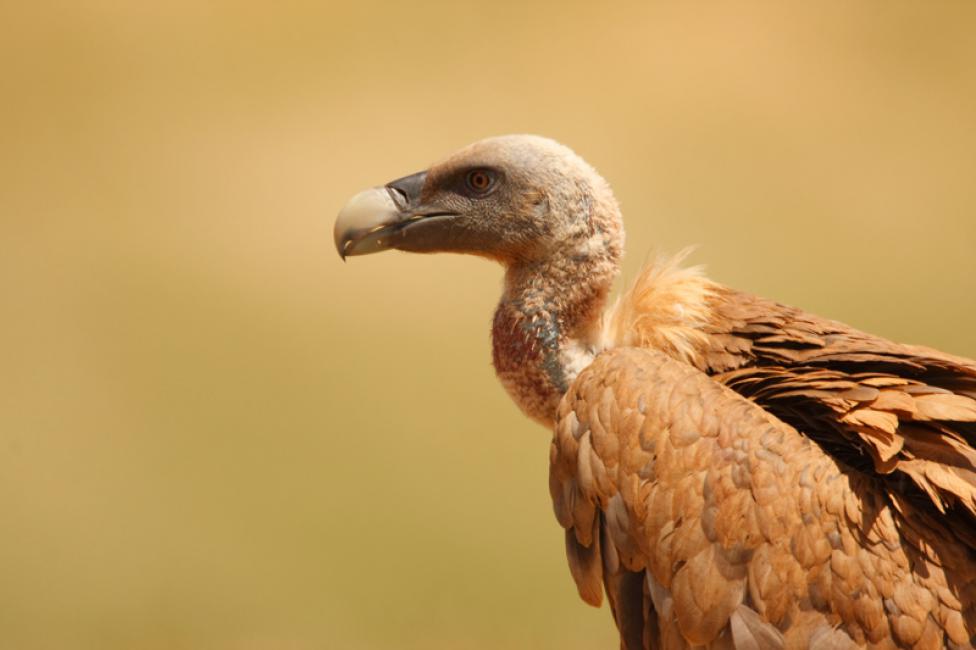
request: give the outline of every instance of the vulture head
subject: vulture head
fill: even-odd
[[[504,292],[496,313],[493,328],[493,363],[503,384],[523,410],[546,425],[551,423],[558,401],[576,375],[599,351],[600,314],[624,248],[621,215],[607,182],[575,152],[551,139],[530,135],[510,135],[485,139],[470,145],[424,170],[364,191],[351,198],[338,215],[334,231],[335,246],[343,258],[393,249],[421,253],[448,252],[473,254],[498,261],[506,268]]]
[[[362,192],[353,197],[340,212],[334,229],[335,243],[341,257],[373,253],[388,249],[427,253],[436,252],[468,253],[495,259],[508,266],[544,263],[562,253],[582,255],[619,254],[623,236],[619,212],[609,186],[598,173],[570,149],[550,139],[529,135],[510,135],[490,138],[471,144],[427,169]]]

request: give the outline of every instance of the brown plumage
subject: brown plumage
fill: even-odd
[[[506,267],[505,286],[492,329],[494,365],[505,387],[525,413],[554,429],[550,461],[550,487],[557,519],[566,531],[566,556],[582,599],[596,606],[608,597],[624,648],[972,648],[976,617],[976,362],[924,348],[897,344],[826,319],[721,286],[673,260],[652,264],[609,311],[603,308],[623,250],[620,213],[607,184],[573,152],[551,141],[531,136],[509,136],[478,142],[426,171],[358,196],[342,211],[336,226],[336,244],[343,255],[397,248],[419,252],[460,251],[496,259]]]

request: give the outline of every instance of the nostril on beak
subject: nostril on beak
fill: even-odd
[[[424,186],[427,173],[426,171],[421,171],[390,182],[385,186],[387,189],[392,200],[399,210],[406,211],[410,206],[415,205],[419,202],[421,193]]]
[[[403,210],[407,207],[409,200],[405,192],[399,188],[392,186],[387,186],[387,189],[394,203],[398,209]]]

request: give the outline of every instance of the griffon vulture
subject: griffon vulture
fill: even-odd
[[[505,267],[504,289],[492,326],[493,365],[504,387],[524,413],[554,430],[550,458],[550,489],[572,576],[584,601],[598,606],[606,593],[624,648],[973,648],[976,608],[976,362],[923,347],[898,344],[818,316],[720,285],[672,261],[653,263],[609,310],[608,289],[618,273],[624,240],[621,215],[607,182],[579,156],[552,140],[534,136],[503,136],[476,142],[427,169],[357,195],[339,212],[334,242],[343,257],[387,250],[470,253],[496,260]]]

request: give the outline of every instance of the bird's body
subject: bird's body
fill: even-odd
[[[560,405],[552,451],[551,489],[559,521],[566,527],[569,560],[583,599],[598,605],[604,583],[628,648],[659,647],[867,647],[914,648],[969,647],[975,617],[976,465],[976,364],[926,349],[899,345],[781,305],[736,292],[672,269],[663,271],[644,290],[676,294],[667,285],[691,283],[705,293],[691,326],[678,328],[669,341],[635,321],[577,379]],[[637,294],[628,294],[621,302],[637,301],[633,315],[642,314]],[[668,302],[679,314],[684,310],[680,302]]]
[[[344,255],[392,247],[423,252],[449,251],[474,253],[500,261],[506,268],[505,286],[492,326],[493,362],[502,384],[524,412],[554,430],[550,461],[550,487],[558,521],[566,530],[566,554],[582,598],[596,605],[606,592],[625,648],[973,648],[976,609],[976,363],[925,348],[896,344],[826,319],[724,287],[670,260],[651,265],[610,310],[605,303],[624,248],[620,214],[607,184],[575,154],[550,140],[528,136],[510,136],[478,142],[425,172],[387,185],[389,201],[370,193],[367,204],[384,205],[379,216],[363,216],[358,197],[336,223],[336,244]]]

